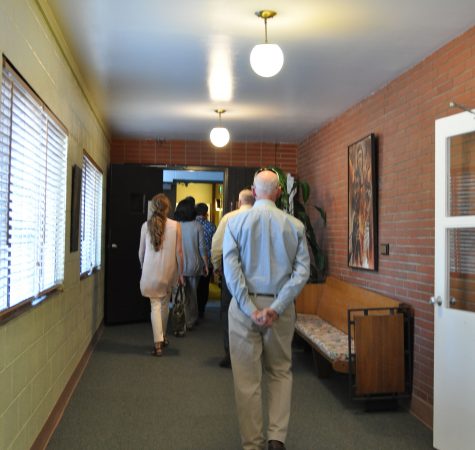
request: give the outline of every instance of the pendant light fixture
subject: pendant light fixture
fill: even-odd
[[[220,148],[226,146],[230,139],[230,135],[228,129],[221,126],[221,115],[227,111],[223,109],[216,109],[215,111],[219,116],[219,121],[218,126],[213,128],[210,133],[210,139],[212,144],[216,147]]]
[[[255,45],[250,54],[250,63],[252,68],[255,73],[263,77],[271,77],[277,74],[282,68],[284,61],[284,56],[280,47],[276,44],[269,44],[267,38],[267,20],[273,17],[277,14],[275,11],[267,10],[262,10],[254,13],[260,18],[264,19],[265,27],[265,43],[261,44]]]

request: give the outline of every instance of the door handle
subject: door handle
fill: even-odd
[[[439,306],[443,305],[442,304],[442,300],[440,296],[434,297],[433,295],[431,298],[430,296],[429,304],[435,305],[436,303]]]
[[[118,245],[114,243],[112,243],[111,246],[112,249],[117,249],[118,247]]]

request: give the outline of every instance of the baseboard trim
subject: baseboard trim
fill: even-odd
[[[410,412],[419,420],[430,429],[433,429],[433,406],[425,401],[413,395],[412,396],[410,408]]]
[[[80,380],[95,347],[104,329],[104,323],[101,322],[74,371],[55,405],[42,429],[32,445],[31,450],[44,450],[47,446],[64,413],[65,410]]]

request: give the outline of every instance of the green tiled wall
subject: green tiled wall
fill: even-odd
[[[55,25],[47,22],[37,0],[5,0],[0,3],[0,52],[6,56],[67,128],[69,134],[66,227],[66,245],[64,290],[51,296],[35,307],[0,326],[0,449],[29,449],[37,437],[103,318],[104,269],[83,280],[79,279],[79,252],[69,253],[71,167],[75,164],[81,165],[83,149],[87,151],[106,175],[109,162],[109,148],[108,139],[92,108],[93,100],[85,98],[73,70],[74,65],[65,59],[57,44]],[[104,177],[104,200],[106,182]]]

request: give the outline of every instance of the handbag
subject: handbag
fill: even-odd
[[[186,329],[186,325],[184,305],[184,285],[177,285],[176,291],[173,302],[174,304],[171,313],[173,333],[176,337],[181,337],[185,336]]]

